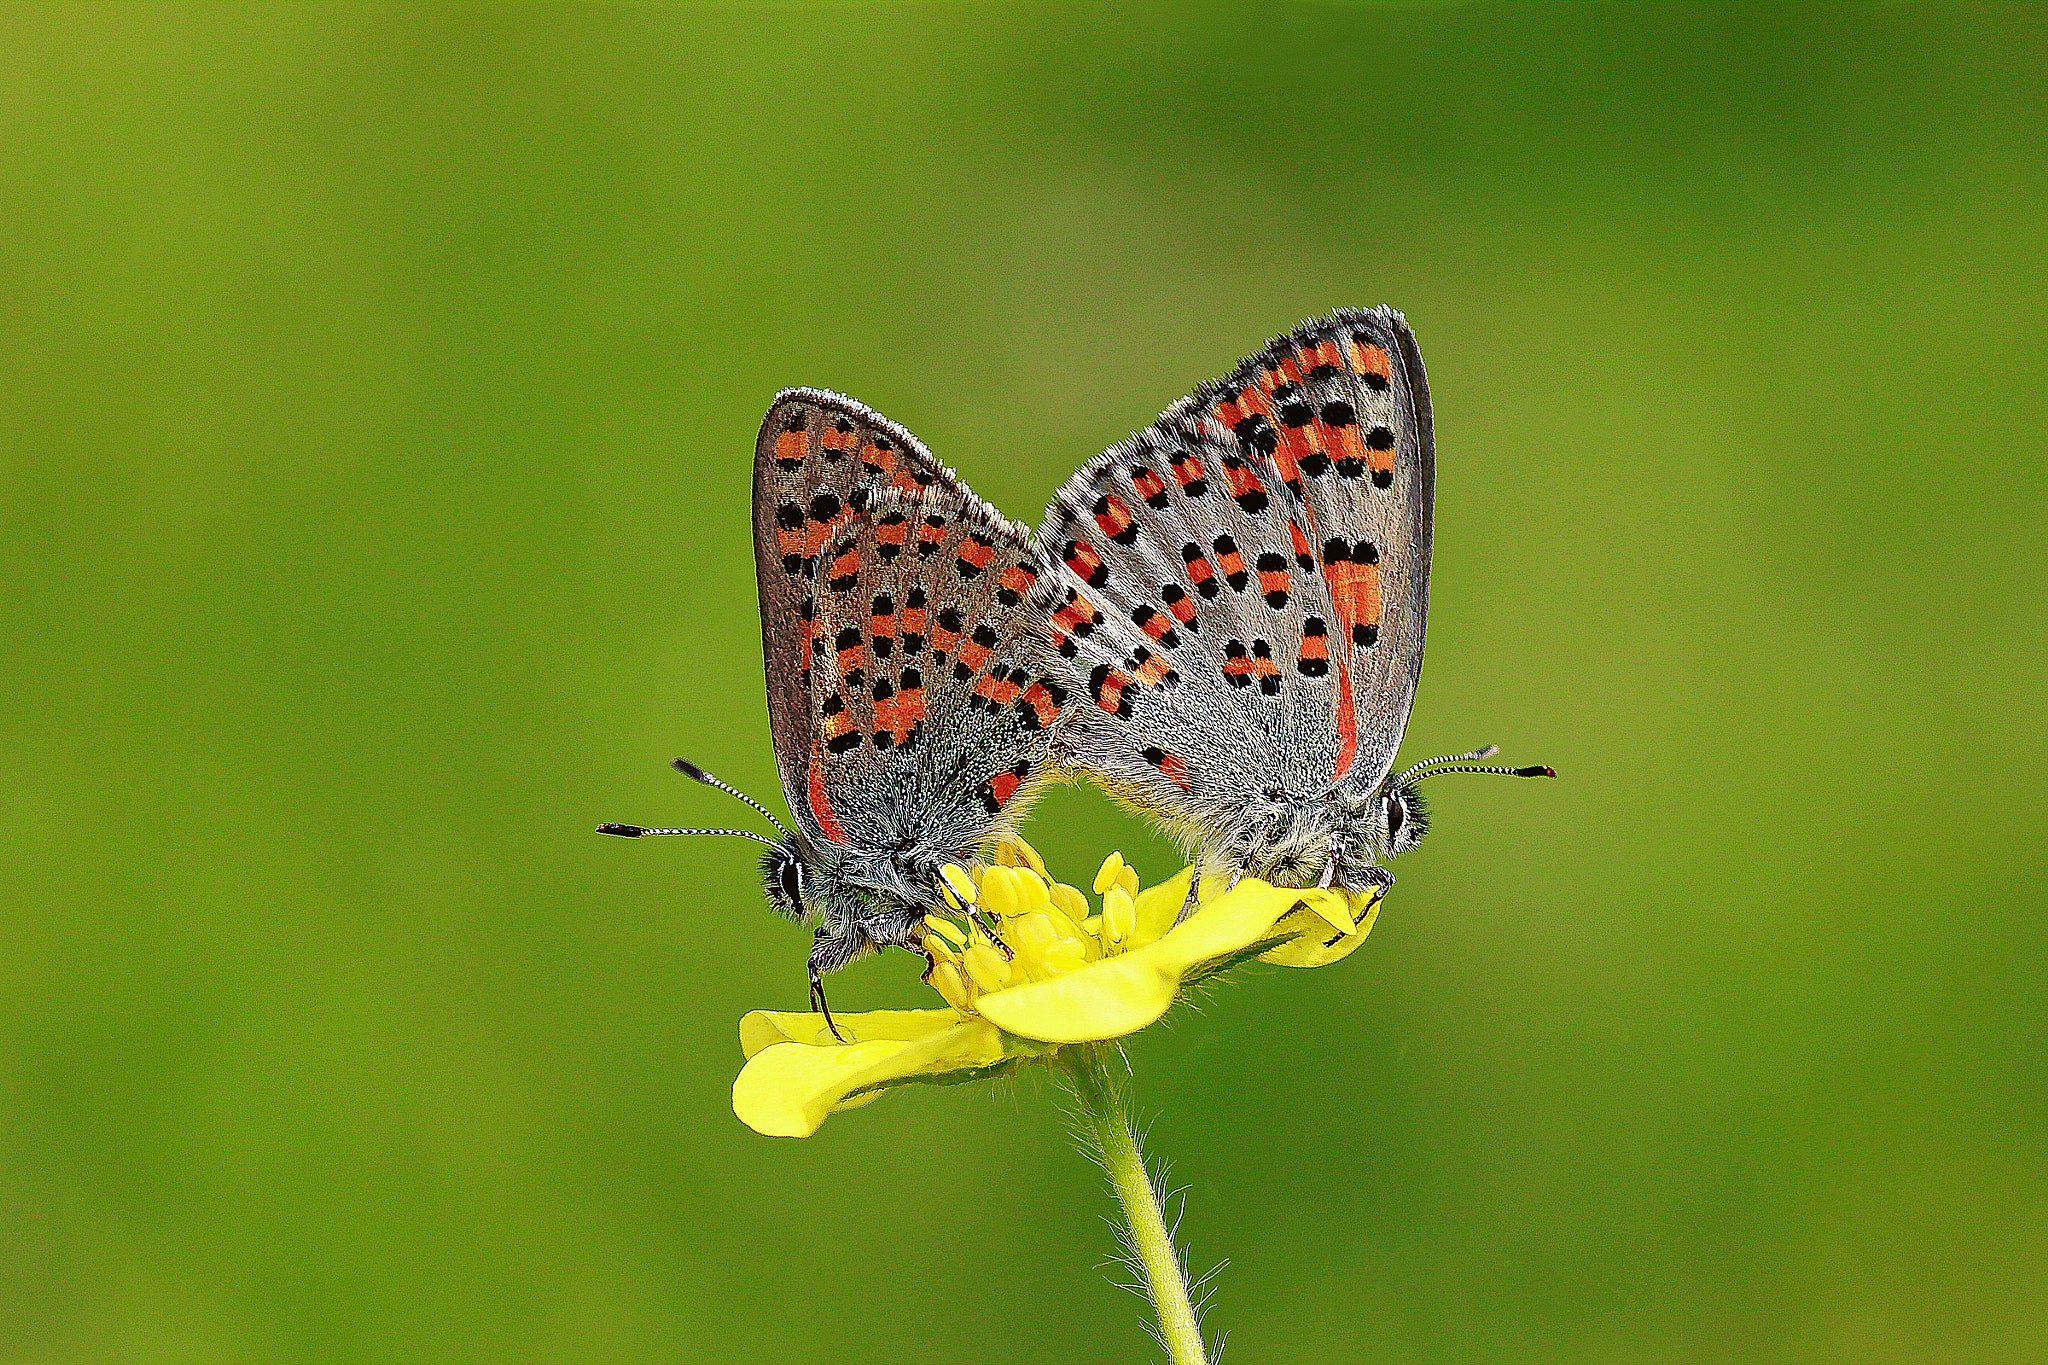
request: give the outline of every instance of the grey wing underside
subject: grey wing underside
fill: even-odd
[[[1078,694],[1062,747],[1126,799],[1193,829],[1212,829],[1270,788],[1309,796],[1337,784],[1374,788],[1391,768],[1419,678],[1426,618],[1434,457],[1426,384],[1413,338],[1400,315],[1384,310],[1343,312],[1306,324],[1167,410],[1157,422],[1084,465],[1054,498],[1038,537],[1041,556],[1054,569],[1038,587],[1050,641],[1048,672]]]
[[[771,730],[786,800],[801,817],[807,810],[806,788],[814,728],[806,653],[815,609],[812,586],[821,550],[846,520],[888,488],[913,494],[928,488],[965,488],[912,434],[849,398],[819,389],[797,388],[778,393],[759,430],[754,463],[753,510],[761,627]]]
[[[1033,797],[1066,691],[1027,664],[1032,639],[1030,595],[1042,571],[1033,560],[1025,532],[963,488],[938,487],[912,495],[888,489],[839,528],[820,557],[813,592],[817,607],[809,671],[810,710],[819,728],[800,813],[842,843],[873,849],[918,849],[959,860],[1006,831]]]

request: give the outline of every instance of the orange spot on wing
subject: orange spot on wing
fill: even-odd
[[[1191,789],[1186,759],[1176,753],[1166,752],[1159,766],[1163,774],[1183,790]]]
[[[1114,539],[1125,532],[1132,524],[1133,518],[1127,506],[1114,495],[1104,495],[1102,500],[1103,510],[1094,515],[1094,520],[1104,535]]]
[[[1383,609],[1377,564],[1343,561],[1326,565],[1324,571],[1329,581],[1334,606],[1347,638],[1355,625],[1379,626]]]
[[[1397,445],[1389,444],[1384,449],[1375,447],[1369,440],[1366,444],[1366,456],[1368,467],[1377,472],[1393,471],[1396,461]]]
[[[861,565],[861,557],[857,548],[848,548],[835,557],[830,563],[827,574],[828,580],[842,579],[857,576]]]
[[[1008,595],[1003,599],[1014,604],[1014,599],[1019,599],[1032,587],[1036,580],[1036,575],[1033,571],[1021,564],[1013,564],[1004,570],[998,581],[999,588]]]
[[[1249,465],[1239,461],[1225,463],[1225,480],[1230,493],[1233,498],[1256,492],[1263,492],[1263,487],[1255,473]]]
[[[1076,542],[1066,558],[1067,565],[1076,575],[1086,581],[1090,581],[1103,568],[1103,561],[1098,553],[1087,542]]]
[[[1008,675],[984,674],[977,682],[972,695],[983,698],[993,709],[1008,706],[1015,700],[1020,689],[1018,684],[1009,680]]]
[[[1340,745],[1333,772],[1333,780],[1339,780],[1347,775],[1355,759],[1357,744],[1357,723],[1352,700],[1352,686],[1348,670],[1340,661],[1337,717]]]
[[[1035,681],[1024,690],[1019,707],[1029,707],[1037,728],[1041,730],[1050,728],[1056,719],[1059,711],[1059,706],[1044,681]]]
[[[1354,339],[1345,337],[1345,348],[1352,367],[1357,373],[1378,375],[1381,379],[1391,380],[1391,368],[1389,354],[1379,346],[1359,343]]]
[[[894,720],[897,740],[899,744],[916,725],[925,718],[927,711],[925,690],[921,685],[902,689],[895,696]]]
[[[978,671],[992,654],[993,648],[970,637],[959,646],[958,661],[971,671]]]
[[[1077,592],[1073,592],[1066,603],[1054,614],[1053,620],[1057,629],[1071,631],[1074,627],[1084,624],[1092,626],[1100,622],[1101,614],[1089,600]]]
[[[775,444],[775,458],[781,463],[800,463],[808,453],[808,433],[802,430],[792,431],[785,430],[778,435]]]

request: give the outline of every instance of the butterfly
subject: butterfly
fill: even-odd
[[[907,431],[850,399],[818,389],[790,389],[776,396],[755,445],[753,516],[770,730],[794,831],[750,798],[680,759],[675,767],[749,802],[782,831],[779,841],[737,830],[657,830],[609,824],[599,831],[633,836],[674,833],[739,834],[771,846],[762,866],[766,895],[775,908],[817,927],[809,961],[812,1005],[831,1024],[821,976],[879,947],[900,946],[920,951],[924,915],[947,912],[942,869],[972,861],[988,844],[1007,835],[1039,789],[1054,727],[1070,692],[1026,664],[1037,653],[1030,598],[1042,574],[1026,532],[979,498]]]
[[[1056,736],[1056,758],[1088,771],[1124,803],[1157,817],[1204,865],[1285,885],[1383,889],[1394,880],[1378,861],[1414,847],[1429,826],[1415,783],[1450,770],[1555,776],[1550,768],[1471,768],[1494,748],[1431,760],[1392,774],[1423,662],[1435,487],[1432,413],[1416,339],[1398,312],[1345,310],[1303,325],[1166,410],[1155,423],[1081,467],[1055,496],[1037,538],[1041,557],[1052,566],[1033,597],[1044,620],[1045,672],[1079,697]]]

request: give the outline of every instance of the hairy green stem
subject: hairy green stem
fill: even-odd
[[[1059,1054],[1062,1071],[1086,1119],[1099,1156],[1122,1205],[1132,1251],[1136,1254],[1172,1365],[1206,1365],[1206,1356],[1195,1313],[1189,1298],[1185,1268],[1164,1219],[1155,1187],[1146,1172],[1136,1133],[1131,1126],[1118,1087],[1107,1068],[1108,1046],[1098,1043],[1064,1047]]]

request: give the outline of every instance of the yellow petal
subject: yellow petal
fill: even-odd
[[[1120,852],[1112,852],[1103,862],[1093,882],[1093,888],[1096,895],[1102,895],[1109,886],[1116,883],[1125,866],[1124,860]]]
[[[981,1019],[963,1018],[948,1010],[879,1012],[889,1016],[919,1015],[939,1024],[911,1038],[878,1037],[842,1045],[813,1046],[802,1042],[776,1042],[753,1055],[734,1083],[733,1110],[742,1121],[767,1136],[810,1136],[831,1113],[871,1103],[888,1084],[990,1067],[1006,1059],[1001,1033]],[[842,1031],[857,1039],[871,1016],[838,1016]]]
[[[1139,893],[1135,898],[1136,923],[1129,941],[1129,946],[1139,946],[1156,940],[1171,928],[1185,903],[1193,870],[1186,868],[1167,881]],[[1205,880],[1204,889],[1208,894],[1201,902],[1205,905],[1222,891],[1222,886],[1214,877]]]
[[[1154,942],[1057,977],[984,995],[976,1003],[983,1016],[1010,1033],[1051,1043],[1069,1043],[1119,1037],[1142,1028],[1159,1018],[1173,1003],[1186,976],[1200,965],[1233,956],[1272,936],[1275,925],[1298,901],[1302,893],[1246,879],[1232,892],[1204,903],[1198,912]]]
[[[1284,917],[1276,927],[1280,932],[1294,931],[1289,940],[1260,955],[1262,961],[1294,967],[1308,968],[1331,964],[1347,956],[1366,940],[1379,913],[1382,892],[1375,891],[1350,894],[1343,893],[1348,909],[1347,922],[1355,917],[1355,926],[1340,934],[1333,934],[1325,916],[1308,910],[1297,910]]]
[[[1298,909],[1303,909],[1321,917],[1328,926],[1340,933],[1352,933],[1358,919],[1352,912],[1350,901],[1346,893],[1332,889],[1313,889],[1301,891]]]
[[[1049,887],[1046,881],[1027,870],[1017,868],[1012,874],[1017,900],[1016,914],[1029,914],[1047,910],[1050,904]]]
[[[904,1041],[922,1038],[959,1021],[961,1017],[954,1009],[880,1011],[833,1015],[842,1035],[855,1042],[882,1040]],[[819,1046],[838,1046],[820,1014],[809,1012],[752,1011],[741,1019],[739,1029],[742,1053],[749,1058],[778,1043],[793,1042]]]

